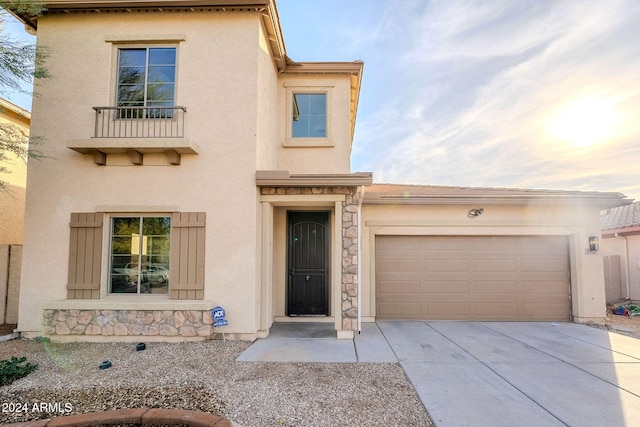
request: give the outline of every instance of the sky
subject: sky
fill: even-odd
[[[352,171],[373,171],[374,182],[458,186],[621,192],[634,199],[640,199],[640,0],[401,0],[276,0],[288,55],[296,62],[363,60],[365,64],[351,161]],[[26,109],[31,104],[13,100]],[[26,35],[19,25],[17,32]]]

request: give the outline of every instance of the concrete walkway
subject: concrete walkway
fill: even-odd
[[[383,322],[364,324],[362,333],[353,340],[335,340],[334,335],[291,337],[290,331],[273,329],[269,338],[257,341],[239,357],[239,361],[309,362],[399,362],[437,426],[601,426],[640,426],[640,340],[581,325],[565,323],[461,322]]]
[[[357,334],[355,340],[338,340],[332,323],[275,323],[271,328],[268,338],[258,340],[238,357],[236,361],[288,362],[335,363],[354,363],[359,362],[388,363],[399,362],[376,323],[363,324],[362,334]]]

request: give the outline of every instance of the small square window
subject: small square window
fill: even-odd
[[[322,93],[294,93],[292,99],[292,121],[291,136],[294,138],[327,138],[327,105],[326,94]]]

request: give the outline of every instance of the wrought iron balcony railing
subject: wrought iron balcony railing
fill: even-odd
[[[176,106],[172,107],[92,107],[95,111],[95,138],[183,138],[186,107]]]

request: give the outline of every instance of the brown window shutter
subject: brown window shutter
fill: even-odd
[[[72,213],[70,224],[70,249],[68,275],[67,294],[67,299],[100,299],[100,290],[102,247],[103,213]]]
[[[206,216],[204,212],[181,212],[173,214],[171,225],[171,259],[169,289],[171,299],[204,299],[204,274],[205,252],[205,220]]]

